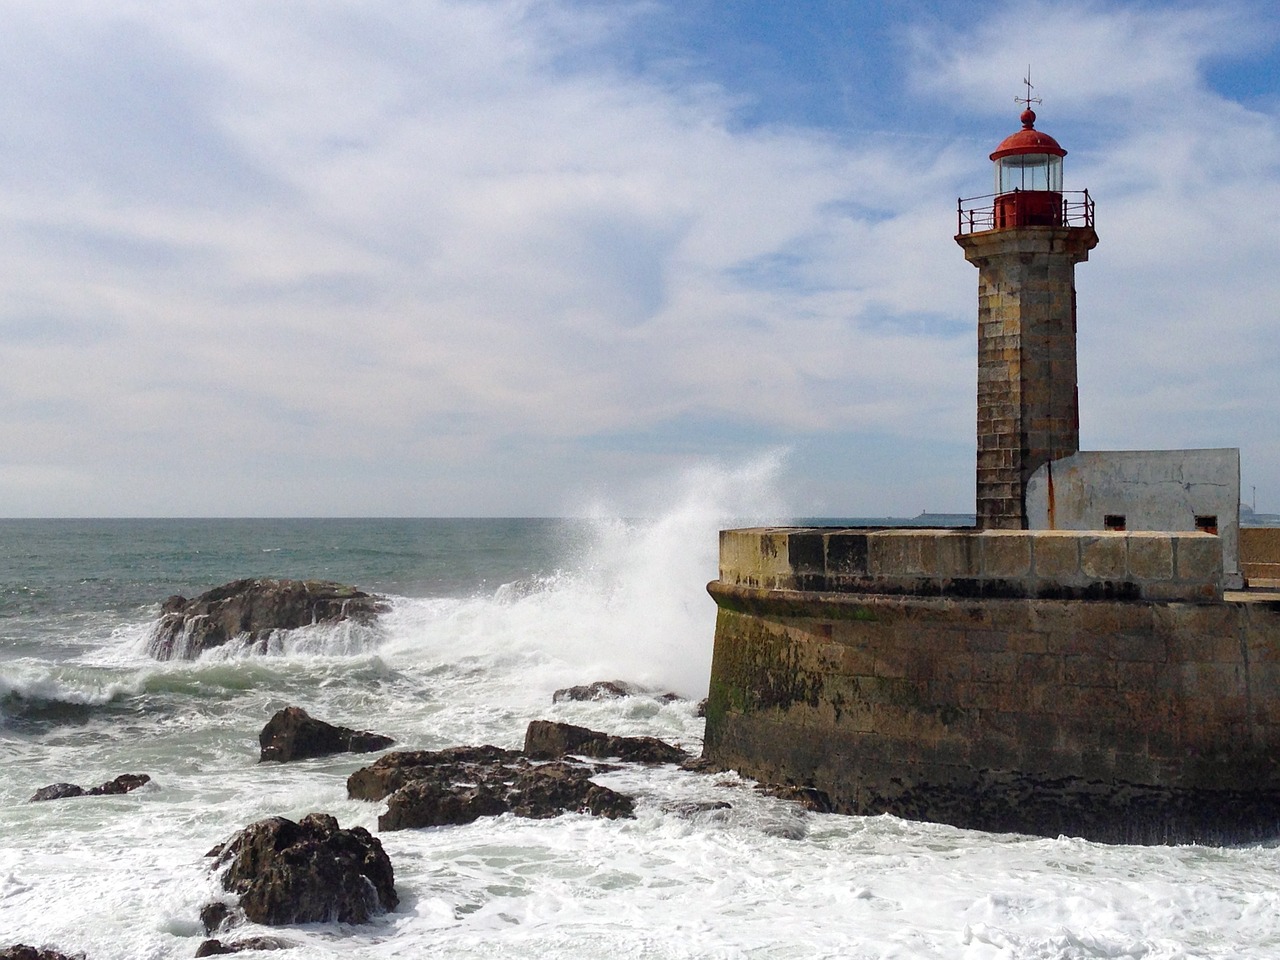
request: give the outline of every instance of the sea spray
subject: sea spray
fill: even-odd
[[[643,496],[650,510],[651,520],[629,521],[614,518],[609,507],[597,504],[593,509],[597,534],[574,585],[585,599],[582,622],[590,630],[578,630],[576,658],[596,669],[592,680],[619,677],[656,688],[666,688],[688,697],[705,697],[709,677],[716,609],[706,592],[706,584],[717,577],[719,530],[734,522],[768,523],[784,515],[778,480],[785,462],[782,453],[773,453],[738,466],[696,465],[664,485],[650,486]]]
[[[762,523],[779,509],[776,485],[782,457],[772,455],[734,468],[699,465],[672,479],[662,500],[650,499],[651,519],[618,519],[598,504],[585,532],[575,525],[565,539],[576,553],[561,557],[559,568],[543,575],[504,584],[492,593],[457,601],[425,600],[399,605],[383,620],[398,652],[427,662],[432,658],[483,664],[496,657],[504,662],[503,676],[519,662],[519,688],[508,695],[545,703],[556,688],[610,678],[626,680],[654,690],[697,699],[707,694],[716,608],[704,588],[717,574],[719,528],[736,518],[751,517]]]

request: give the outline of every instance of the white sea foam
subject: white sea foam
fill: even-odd
[[[652,523],[600,520],[586,553],[523,583],[446,598],[398,598],[372,634],[322,630],[285,639],[270,657],[229,651],[192,661],[159,663],[142,658],[128,629],[102,636],[95,656],[0,663],[0,695],[87,708],[39,729],[0,727],[5,774],[0,784],[0,941],[47,944],[97,960],[189,958],[204,935],[196,919],[202,903],[220,896],[203,853],[253,819],[321,810],[374,831],[383,805],[348,800],[345,778],[370,758],[339,756],[288,764],[258,764],[257,732],[275,709],[294,702],[320,718],[390,734],[405,749],[488,742],[516,747],[529,720],[545,716],[622,734],[659,736],[696,749],[703,729],[690,701],[663,703],[642,695],[607,701],[551,703],[556,687],[614,677],[700,697],[705,691],[714,609],[703,587],[714,575],[715,527],[727,513],[751,513],[689,495]],[[668,767],[624,768],[597,779],[638,798],[635,820],[609,822],[573,814],[539,822],[504,816],[461,827],[381,833],[395,868],[401,908],[365,928],[318,924],[267,932],[298,943],[291,958],[654,958],[1044,960],[1280,957],[1280,851],[1269,847],[1235,849],[1108,847],[1076,840],[996,836],[885,817],[859,818],[812,814],[758,793],[734,775],[701,776]],[[155,786],[124,796],[26,803],[35,787],[62,780],[94,785],[124,772],[149,772]],[[690,485],[713,500],[715,477]]]

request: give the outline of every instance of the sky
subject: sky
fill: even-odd
[[[990,150],[1017,126],[1029,66],[1041,128],[1066,147],[1065,186],[1094,196],[1099,245],[1077,269],[1080,403],[1084,449],[1241,448],[1243,501],[1280,513],[1280,334],[1280,14],[1270,0],[950,2],[943,0],[313,0],[307,3],[0,0],[0,516],[524,516],[651,512],[674,477],[775,462],[773,496],[794,516],[876,516],[973,511],[977,274],[954,241],[956,199],[991,192]]]

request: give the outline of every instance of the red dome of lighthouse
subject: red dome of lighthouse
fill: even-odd
[[[1067,153],[1053,137],[1034,129],[1036,114],[1031,109],[1025,109],[1019,118],[1023,124],[1022,129],[1004,139],[990,156],[993,161],[1009,156],[1029,154],[1045,154],[1064,157]]]

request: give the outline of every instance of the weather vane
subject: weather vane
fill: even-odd
[[[1042,104],[1042,99],[1038,97],[1032,97],[1031,93],[1033,86],[1030,80],[1031,72],[1030,64],[1028,66],[1027,74],[1023,81],[1027,88],[1027,92],[1026,96],[1021,98],[1017,97],[1014,98],[1016,103],[1022,103],[1028,110],[1033,103],[1038,104]]]

